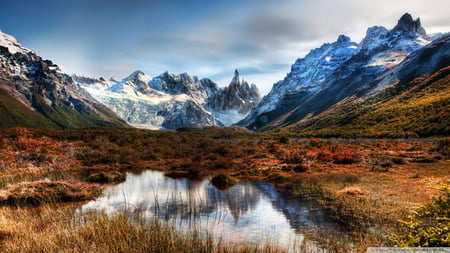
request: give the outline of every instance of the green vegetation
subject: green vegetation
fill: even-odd
[[[443,194],[433,199],[433,202],[422,206],[416,211],[414,213],[408,221],[403,221],[404,226],[405,224],[404,230],[396,234],[392,235],[391,240],[395,242],[396,245],[403,247],[450,247],[450,181],[448,184]]]
[[[16,127],[23,127],[35,129],[58,129],[77,128],[100,127],[117,127],[128,128],[129,126],[112,113],[104,115],[105,119],[90,112],[81,113],[76,111],[72,108],[62,105],[53,107],[46,104],[37,94],[34,103],[35,103],[36,111],[29,108],[18,100],[9,95],[7,91],[1,88],[0,89],[0,118],[2,119],[0,122],[0,129],[4,129]],[[98,104],[98,110],[104,112],[109,112],[109,109]]]
[[[36,95],[34,103],[37,110],[48,119],[58,126],[63,129],[72,128],[78,128],[101,127],[129,127],[126,123],[113,114],[109,115],[104,115],[108,118],[102,118],[100,116],[88,111],[83,112],[79,112],[68,106],[62,104],[58,106],[50,106],[46,104],[40,96]],[[101,108],[97,108],[103,111],[110,111],[105,107]]]
[[[304,136],[331,137],[335,136],[354,137],[382,137],[431,136],[450,136],[450,85],[450,67],[447,67],[425,78],[417,78],[407,83],[397,83],[387,87],[375,96],[367,98],[349,98],[326,111],[310,119],[305,120],[288,127],[286,131],[291,131]]]
[[[0,88],[0,128],[10,128],[19,126],[24,127],[32,128],[53,129],[60,129],[57,125],[50,121],[42,115],[30,109],[20,102],[9,95],[5,90]]]

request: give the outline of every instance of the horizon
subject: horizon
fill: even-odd
[[[409,1],[407,8],[402,1],[383,1],[363,3],[353,0],[325,1],[296,1],[292,0],[278,1],[217,1],[209,2],[204,0],[188,3],[179,0],[165,1],[156,0],[110,1],[103,0],[91,1],[83,0],[76,2],[49,0],[27,3],[7,0],[2,6],[3,12],[0,18],[0,30],[15,37],[25,46],[44,58],[54,61],[64,72],[92,77],[121,80],[138,69],[153,77],[166,71],[177,74],[186,73],[203,78],[209,78],[222,86],[228,85],[233,77],[234,70],[238,69],[241,77],[250,83],[256,84],[262,95],[266,95],[274,83],[283,79],[296,59],[304,57],[309,51],[326,43],[333,42],[342,34],[349,36],[351,40],[359,43],[369,27],[377,25],[392,29],[404,13],[410,13],[414,19],[420,18],[427,34],[450,31],[450,24],[446,10],[450,9],[450,1],[441,0],[419,1]]]

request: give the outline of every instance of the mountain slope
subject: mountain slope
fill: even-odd
[[[249,86],[247,82],[240,80],[237,70],[233,79],[229,86],[224,88],[219,88],[217,84],[209,79],[200,79],[187,73],[177,74],[166,72],[154,78],[149,77],[141,71],[136,71],[129,76],[120,81],[90,79],[76,76],[72,77],[94,97],[110,108],[130,124],[136,127],[154,129],[176,129],[181,127],[190,126],[194,127],[231,125],[246,116],[248,112],[256,106],[260,99],[259,92],[255,85]]]
[[[0,31],[0,87],[2,95],[2,103],[1,118],[6,120],[0,121],[0,127],[9,127],[16,126],[46,128],[72,128],[106,126],[117,127],[128,127],[128,125],[102,104],[96,101],[76,84],[69,75],[62,72],[58,66],[47,60],[43,60],[32,51],[22,46],[15,38]]]
[[[18,126],[33,128],[58,128],[58,126],[39,113],[30,109],[16,99],[10,96],[8,92],[0,87],[0,114],[2,119],[0,124],[0,128],[12,128]]]
[[[314,117],[300,121],[286,128],[286,130],[304,133],[310,135],[333,136],[341,135],[348,136],[360,135],[375,136],[403,136],[414,135],[421,136],[450,135],[450,35],[447,35],[418,50],[411,54],[386,77],[381,81],[390,83],[377,92],[359,98],[355,96],[346,98],[328,110]]]
[[[304,58],[298,59],[285,79],[275,84],[269,94],[265,96],[259,106],[252,111],[249,116],[239,123],[253,129],[270,130],[288,126],[299,121],[305,121],[329,109],[349,97],[362,98],[368,94],[374,94],[387,85],[393,82],[394,70],[407,56],[431,42],[430,38],[421,26],[420,19],[413,20],[410,14],[405,14],[399,20],[396,26],[391,30],[377,26],[369,28],[365,37],[359,44],[352,42],[345,36],[340,36],[336,42],[329,44],[325,44],[321,47],[312,51]]]

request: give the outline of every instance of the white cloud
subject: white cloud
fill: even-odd
[[[107,0],[83,1],[84,7],[59,20],[44,34],[28,40],[34,44],[30,47],[39,54],[54,61],[70,73],[84,73],[88,75],[120,78],[124,77],[136,69],[140,69],[151,75],[157,75],[166,70],[177,73],[185,72],[202,77],[211,77],[220,84],[228,84],[235,68],[241,69],[241,74],[250,82],[256,83],[265,94],[270,89],[273,83],[284,78],[297,58],[305,56],[310,50],[320,46],[324,43],[335,41],[339,34],[346,34],[359,43],[369,26],[382,25],[391,29],[403,13],[408,12],[415,17],[420,17],[427,32],[450,31],[450,24],[447,11],[450,7],[450,0],[391,0],[369,1],[345,0],[293,0],[189,1],[150,1],[134,0],[130,2],[116,0],[109,6]],[[95,7],[86,10],[90,5]]]

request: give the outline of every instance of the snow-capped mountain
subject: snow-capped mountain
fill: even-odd
[[[245,117],[250,110],[260,101],[259,93],[255,85],[249,86],[247,82],[239,80],[239,75],[237,71],[233,80],[228,87],[219,88],[217,84],[209,79],[200,79],[187,73],[177,74],[166,72],[156,77],[152,78],[141,71],[136,71],[129,76],[120,81],[96,79],[74,76],[75,80],[81,85],[94,97],[110,108],[122,118],[132,125],[140,128],[157,129],[174,129],[186,126],[217,126],[230,125]]]
[[[75,83],[70,76],[66,74],[55,64],[48,60],[44,60],[33,52],[22,45],[13,37],[0,31],[0,92],[3,96],[0,102],[3,109],[0,113],[2,120],[0,126],[5,127],[23,126],[28,127],[43,127],[62,128],[108,126],[128,127],[126,123],[105,106],[95,100]]]
[[[207,106],[213,113],[223,124],[228,126],[233,124],[244,118],[251,110],[257,106],[261,99],[257,86],[253,84],[249,85],[245,80],[241,79],[238,70],[235,70],[234,76],[229,86],[219,90],[211,95],[207,103]]]
[[[303,58],[297,60],[284,80],[275,83],[271,91],[263,98],[261,102],[239,125],[244,125],[257,130],[262,127],[271,128],[270,125],[285,126],[298,121],[307,119],[329,108],[346,97],[355,96],[361,97],[365,94],[374,93],[393,81],[388,78],[396,66],[400,64],[408,55],[431,42],[431,38],[426,34],[424,29],[421,25],[420,19],[414,20],[407,12],[400,19],[395,27],[391,30],[378,26],[369,28],[365,37],[360,43],[353,42],[347,37],[341,34],[336,42],[324,44],[319,48],[313,50]]]
[[[324,136],[417,136],[448,136],[450,132],[450,119],[448,115],[450,108],[450,33],[439,37],[427,45],[411,53],[399,64],[373,82],[369,87],[375,87],[370,92],[357,94],[343,99],[328,109],[310,118],[295,122],[286,128],[300,134]]]

